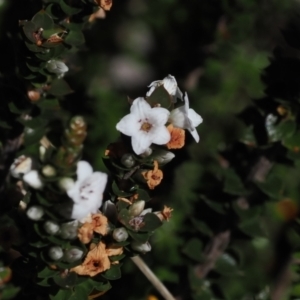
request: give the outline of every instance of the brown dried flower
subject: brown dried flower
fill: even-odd
[[[148,186],[150,189],[154,189],[157,185],[159,185],[161,181],[163,178],[163,172],[159,169],[158,168],[158,162],[156,161],[154,161],[154,168],[153,170],[145,171],[141,173],[146,181],[147,181]]]
[[[183,129],[175,127],[171,124],[166,128],[169,130],[171,137],[170,141],[166,144],[167,148],[170,149],[179,149],[183,147],[185,143],[185,132]]]

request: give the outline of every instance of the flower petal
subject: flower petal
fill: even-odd
[[[170,113],[167,109],[159,107],[153,107],[147,114],[150,124],[157,126],[165,125],[169,117]]]
[[[181,106],[177,108],[172,110],[171,112],[169,121],[173,124],[174,127],[180,128],[184,129],[186,125],[186,119],[187,117],[185,113],[185,109],[184,106]]]
[[[124,134],[129,136],[133,136],[139,130],[141,125],[139,123],[139,117],[135,114],[132,113],[125,116],[117,123],[116,128],[116,129]]]
[[[163,80],[163,83],[164,87],[169,94],[173,96],[175,96],[177,91],[177,82],[174,76],[170,75],[166,76]]]
[[[130,109],[131,114],[135,114],[139,119],[145,119],[147,112],[151,110],[151,106],[150,105],[143,97],[138,97],[140,98],[136,98],[133,102]]]
[[[150,132],[148,133],[140,131],[139,133],[132,137],[131,144],[132,142],[132,147],[134,151],[137,155],[144,153],[152,143],[151,136]]]
[[[154,144],[161,145],[166,144],[170,141],[171,137],[170,133],[165,126],[161,126],[156,128],[155,128],[150,132],[148,133],[151,133],[151,139]]]
[[[86,161],[79,161],[77,164],[77,172],[76,170],[77,177],[77,181],[82,181],[93,173],[93,170],[91,165]]]
[[[23,176],[23,180],[31,187],[35,189],[41,189],[43,186],[43,184],[40,178],[39,174],[37,170],[31,170]]]
[[[189,130],[189,131],[197,143],[200,141],[200,138],[198,133],[196,129],[192,129],[194,130]]]
[[[203,121],[202,117],[198,114],[196,113],[194,109],[189,109],[188,112],[188,117],[191,122],[193,127],[196,127],[202,123]]]
[[[150,90],[146,93],[146,97],[150,97],[154,90],[161,85],[161,81],[155,81],[151,83],[148,87],[150,87]]]

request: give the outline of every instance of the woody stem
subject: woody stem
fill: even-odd
[[[146,264],[139,256],[133,256],[135,257],[131,257],[131,259],[145,276],[157,290],[164,298],[166,300],[175,300],[175,299],[164,285],[157,277],[152,271]]]

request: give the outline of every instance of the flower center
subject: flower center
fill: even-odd
[[[145,122],[141,125],[141,128],[140,129],[144,131],[149,132],[152,127],[152,125],[150,123],[146,122]]]

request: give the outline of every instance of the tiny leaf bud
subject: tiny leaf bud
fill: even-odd
[[[63,251],[61,247],[57,246],[54,246],[49,249],[48,254],[51,259],[56,261],[57,260],[61,259],[63,256]]]
[[[62,224],[60,234],[61,238],[66,239],[75,239],[77,236],[77,232],[79,224],[78,220]]]
[[[42,174],[46,177],[52,177],[56,175],[56,170],[53,166],[49,165],[45,165],[42,169]]]
[[[64,256],[64,260],[67,262],[72,263],[82,258],[83,254],[83,251],[81,249],[77,248],[73,247],[75,248],[71,248],[65,252]]]
[[[121,242],[125,241],[128,237],[128,233],[124,227],[120,227],[122,228],[118,228],[114,229],[113,233],[113,237],[117,242]]]
[[[121,159],[121,162],[125,167],[130,168],[134,166],[135,165],[135,161],[133,155],[128,153],[127,153],[123,155]]]
[[[36,221],[40,220],[44,214],[44,211],[42,207],[40,206],[31,206],[27,211],[26,213],[29,219]]]
[[[49,60],[46,66],[47,70],[52,73],[58,74],[58,75],[66,73],[69,70],[65,63],[61,61],[53,60]]]
[[[57,222],[51,221],[50,220],[45,222],[43,228],[44,226],[44,229],[48,234],[53,235],[57,233],[59,231],[60,227]]]

